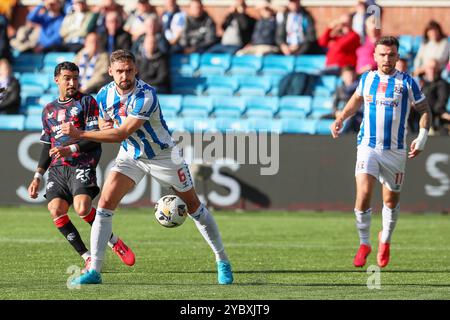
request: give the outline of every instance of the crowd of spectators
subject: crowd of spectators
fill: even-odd
[[[11,71],[12,51],[41,53],[66,51],[76,53],[75,61],[80,67],[80,90],[87,93],[95,93],[102,85],[111,80],[108,74],[108,55],[117,48],[129,49],[135,53],[140,77],[154,86],[162,93],[170,93],[169,58],[171,54],[210,53],[228,53],[238,55],[265,55],[269,54],[290,55],[326,54],[326,66],[323,73],[341,76],[342,84],[335,92],[334,113],[344,104],[360,75],[367,71],[377,69],[373,56],[375,42],[383,34],[378,21],[368,8],[376,2],[372,0],[356,0],[352,10],[331,21],[321,34],[317,34],[315,19],[299,0],[289,0],[285,8],[274,8],[269,1],[262,0],[250,11],[244,0],[234,0],[228,10],[222,23],[218,25],[208,13],[201,0],[191,0],[183,11],[174,0],[166,0],[160,15],[149,0],[139,0],[126,10],[114,0],[100,0],[97,6],[89,7],[85,0],[44,0],[26,15],[26,22],[15,31],[12,37],[7,34],[16,0],[3,0],[0,9],[0,87],[7,88],[0,93],[0,113],[11,113],[10,101],[15,101],[17,95],[10,92],[21,88]],[[450,121],[450,115],[447,111],[447,103],[450,89],[447,80],[442,78],[443,70],[450,74],[450,46],[448,38],[438,21],[430,21],[425,29],[422,42],[415,57],[399,61],[398,67],[413,74],[418,80],[429,99],[433,114],[433,130],[438,133],[447,134]],[[358,123],[348,125],[349,131],[357,130]],[[414,120],[410,120],[410,128],[414,131]]]

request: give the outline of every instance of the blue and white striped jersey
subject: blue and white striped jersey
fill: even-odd
[[[358,145],[365,145],[375,149],[406,149],[407,121],[412,103],[415,104],[419,103],[425,99],[424,95],[421,91],[416,81],[408,74],[397,71],[392,75],[383,75],[376,71],[370,71],[362,74],[356,93],[364,98],[363,118],[357,140]]]
[[[143,81],[136,79],[135,88],[126,95],[120,96],[117,91],[114,81],[101,88],[96,97],[99,106],[100,114],[100,118],[108,121],[113,120],[116,127],[120,126],[125,120],[127,116],[135,117],[139,119],[146,120],[143,126],[122,142],[121,146],[131,158],[136,159],[142,158],[147,159],[151,159],[163,150],[174,146],[174,142],[171,136],[163,117],[159,103],[157,98],[155,89]]]

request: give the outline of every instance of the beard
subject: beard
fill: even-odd
[[[65,96],[69,99],[75,97],[76,93],[77,95],[77,90],[74,88],[69,88],[71,89],[67,89],[66,92]]]
[[[133,82],[129,80],[124,80],[126,81],[122,81],[117,84],[118,87],[122,90],[127,90],[131,89]]]

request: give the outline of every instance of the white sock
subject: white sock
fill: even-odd
[[[109,247],[113,248],[116,243],[118,242],[118,238],[117,236],[113,234],[113,236],[109,239],[108,244]]]
[[[356,226],[358,230],[360,240],[360,244],[365,244],[370,246],[370,236],[371,214],[371,208],[367,209],[366,211],[362,211],[358,210],[355,208],[354,210],[356,218]]]
[[[82,257],[84,260],[85,262],[91,255],[90,251],[88,251],[82,255]]]
[[[97,208],[97,214],[91,229],[91,245],[92,257],[91,270],[93,269],[97,271],[97,272],[101,272],[102,265],[107,244],[112,232],[112,217],[114,212],[110,210],[101,208]]]
[[[386,243],[390,243],[393,232],[395,228],[398,217],[400,207],[399,203],[394,209],[391,209],[384,204],[383,206],[382,213],[382,222],[383,228],[381,238],[381,242]]]
[[[228,258],[225,252],[220,233],[217,225],[214,218],[202,203],[195,213],[191,214],[190,216],[194,222],[197,228],[211,248],[215,255],[216,261],[228,261]]]

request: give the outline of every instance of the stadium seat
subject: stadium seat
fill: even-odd
[[[169,114],[174,117],[180,112],[182,105],[182,96],[180,95],[158,94],[158,100],[164,117],[165,116],[169,116]]]
[[[37,115],[41,116],[43,109],[43,107],[39,104],[30,104],[32,105],[27,105],[26,104],[24,113],[25,112],[27,116],[29,116],[33,115],[33,116]]]
[[[238,94],[244,96],[264,96],[270,92],[271,88],[271,82],[270,78],[264,77],[256,77],[240,76],[236,76],[238,80],[239,85]]]
[[[450,99],[448,99],[447,102],[447,107],[446,105],[447,112],[450,112]]]
[[[269,92],[268,91],[268,95],[274,96],[278,96],[279,94],[279,85],[282,78],[283,80],[284,75],[268,75],[264,77],[270,80],[271,88]]]
[[[41,96],[38,101],[42,108],[46,106],[48,104],[57,99],[58,97],[52,94],[45,94]]]
[[[214,115],[217,117],[222,117],[239,118],[245,110],[245,99],[241,97],[231,96],[233,97],[225,96],[211,96],[213,103]]]
[[[400,46],[399,51],[402,52],[409,54],[412,52],[413,44],[413,36],[411,35],[400,35],[398,38]]]
[[[182,108],[181,113],[183,117],[188,117],[207,118],[209,114],[213,110],[213,106],[211,97],[201,96],[187,95],[182,98]]]
[[[43,54],[21,53],[21,54],[14,58],[13,61],[13,70],[16,72],[21,72],[19,73],[28,72],[36,72],[42,68],[43,64],[44,55]]]
[[[420,46],[422,43],[425,37],[417,35],[419,36],[415,36],[412,41],[412,48],[411,48],[413,56],[415,56],[416,55],[418,51]]]
[[[187,77],[192,77],[197,70],[199,66],[200,62],[200,54],[197,53],[193,53],[189,55],[175,54],[170,56],[170,73],[173,75],[177,75]]]
[[[173,94],[190,95],[197,95],[201,94],[206,83],[206,78],[202,77],[197,78],[187,77],[173,76],[171,80],[171,88]]]
[[[23,115],[0,115],[0,130],[23,130],[24,128],[25,120],[25,116]]]
[[[290,118],[288,117],[297,118],[306,118],[310,114],[311,110],[312,96],[284,96],[280,98],[280,102],[279,104],[280,108],[278,114],[282,118]]]
[[[319,119],[316,124],[316,134],[325,135],[330,135],[331,133],[330,128],[331,124],[335,121],[332,119]]]
[[[294,71],[295,56],[274,55],[267,55],[263,57],[263,62],[261,72],[264,75],[280,74],[283,75]]]
[[[200,118],[193,116],[195,117],[184,117],[183,120],[183,125],[186,130],[190,132],[195,132],[212,131],[216,131],[215,120],[216,119],[206,118]]]
[[[21,86],[21,90],[26,91],[33,91],[33,88],[40,88],[42,92],[43,92],[48,89],[49,85],[49,81],[47,76],[45,74],[39,73],[30,73],[26,72],[28,73],[22,73],[19,81]]]
[[[45,55],[43,61],[43,72],[54,74],[54,70],[57,64],[58,64],[65,61],[73,62],[73,61],[75,57],[75,53],[69,52],[50,52],[46,54]]]
[[[229,118],[217,117],[215,123],[216,121],[216,129],[222,132],[228,132],[226,131],[237,132],[243,132],[247,131],[247,127],[248,123],[246,119],[237,119]]]
[[[231,64],[231,55],[229,54],[203,53],[200,58],[200,65],[198,70],[199,76],[220,75],[224,75],[229,68]]]
[[[281,119],[281,133],[285,133],[292,134],[292,133],[299,134],[315,134],[316,130],[316,120],[310,119]]]
[[[217,76],[209,76],[206,81],[205,88],[203,92],[209,95],[216,95],[231,96],[238,90],[239,84],[238,80],[236,78],[216,75]]]
[[[333,98],[327,97],[315,96],[312,101],[312,111],[314,111],[316,109],[326,109],[330,111],[331,113],[333,106]]]
[[[337,83],[337,77],[332,75],[323,75],[325,76],[320,76],[319,80],[315,87],[314,91],[314,95],[317,96],[323,96],[328,97],[332,95],[335,92]]]
[[[263,97],[255,96],[253,97],[246,97],[245,100],[246,110],[245,115],[248,117],[273,118],[273,115],[278,112],[279,104],[279,97]]]
[[[242,56],[232,56],[231,62],[231,66],[228,72],[232,75],[244,75],[255,76],[259,72],[262,67],[262,56],[257,56],[246,55]]]
[[[321,72],[325,67],[326,57],[326,55],[298,55],[295,60],[295,64],[294,68],[295,72],[303,72],[312,74],[316,74]]]
[[[281,123],[279,120],[271,118],[260,118],[257,117],[253,118],[249,118],[247,121],[247,131],[268,132],[277,132],[277,133],[281,131]]]
[[[34,131],[41,131],[42,129],[42,120],[40,115],[28,115],[26,118],[25,122],[24,127],[25,130]]]

